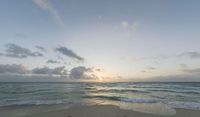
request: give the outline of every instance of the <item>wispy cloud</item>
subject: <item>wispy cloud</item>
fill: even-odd
[[[127,21],[123,21],[122,20],[121,25],[123,28],[128,28],[129,24]]]
[[[50,59],[49,60],[48,59],[46,63],[56,64],[61,63],[59,61]]]
[[[155,82],[153,81],[158,82],[196,82],[200,81],[199,77],[199,73],[193,73],[189,74],[180,74],[174,75],[160,76],[155,76],[144,80],[146,81]]]
[[[48,12],[62,25],[64,25],[63,20],[60,15],[57,9],[51,4],[50,0],[33,0],[34,3],[39,7],[44,10]]]
[[[179,57],[183,57],[194,58],[200,58],[200,53],[198,52],[192,51],[194,52],[185,52],[178,55]]]
[[[186,72],[187,73],[200,73],[200,68],[196,68],[194,69],[183,69],[182,71]]]
[[[158,68],[155,67],[148,67],[143,70],[141,70],[142,73],[146,73],[154,71]]]
[[[181,64],[179,64],[181,68],[185,69],[188,68],[188,65],[187,65],[183,63]]]
[[[141,72],[146,73],[147,71],[146,70],[142,70]]]
[[[84,61],[84,59],[85,58],[81,57],[71,50],[66,47],[61,46],[61,47],[56,48],[55,51],[59,52],[64,55],[69,57],[72,58],[76,59],[80,61]]]
[[[200,52],[196,51],[191,51],[189,52],[184,52],[176,54],[161,55],[153,56],[146,57],[136,58],[136,60],[156,60],[171,59],[177,59],[184,58],[195,59],[199,59],[200,57]]]
[[[24,34],[22,33],[16,33],[14,36],[14,37],[19,38],[23,38],[23,39],[28,37]]]
[[[34,47],[37,48],[37,49],[42,51],[45,52],[46,52],[46,49],[44,47],[37,45]]]
[[[130,22],[123,20],[125,21],[121,21],[120,24],[121,28],[125,31],[127,36],[130,37],[134,35],[139,24],[139,22]]]
[[[153,67],[147,67],[148,70],[155,70],[157,68]]]

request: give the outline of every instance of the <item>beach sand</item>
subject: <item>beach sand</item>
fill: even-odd
[[[131,110],[127,110],[121,109],[119,107],[111,105],[104,105],[84,106],[77,106],[69,108],[65,108],[67,107],[63,105],[41,105],[39,106],[16,106],[0,107],[0,117],[166,117],[166,116],[137,112]],[[168,117],[200,117],[200,111],[198,110],[177,109],[176,109],[176,114]]]

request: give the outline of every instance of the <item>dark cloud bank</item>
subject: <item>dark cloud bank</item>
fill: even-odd
[[[94,69],[92,68],[88,68],[84,66],[81,66],[75,67],[68,71],[65,66],[63,66],[52,68],[47,67],[47,66],[30,69],[29,69],[25,66],[21,64],[0,64],[0,79],[4,79],[6,78],[8,79],[13,78],[16,80],[21,77],[22,78],[42,78],[64,78],[67,80],[78,80],[76,81],[84,80],[88,80],[97,79],[98,77],[94,75]]]

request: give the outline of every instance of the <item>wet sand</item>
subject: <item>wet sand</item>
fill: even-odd
[[[85,106],[77,106],[69,108],[66,107],[66,105],[42,105],[38,106],[16,106],[4,107],[0,107],[0,117],[167,117],[163,115],[158,115],[145,113],[137,112],[136,111],[120,109],[119,107],[111,105],[105,105]],[[176,109],[176,114],[168,117],[200,117],[200,110],[177,109]]]

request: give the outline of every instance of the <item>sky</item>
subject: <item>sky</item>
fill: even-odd
[[[199,74],[200,76],[200,38],[199,34],[200,28],[200,5],[200,1],[196,0],[104,0],[15,0],[0,0],[0,81],[92,81],[100,81],[98,82],[114,81],[200,81]]]

